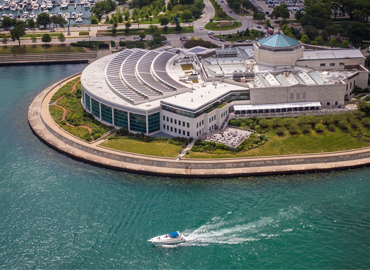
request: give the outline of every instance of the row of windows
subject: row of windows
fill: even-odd
[[[179,129],[163,124],[163,129],[169,131],[173,132],[177,134],[185,136],[185,133],[189,138],[190,134],[189,131],[187,131]]]
[[[85,93],[86,108],[92,111],[93,115],[99,118],[103,121],[107,123],[113,124],[118,127],[122,127],[129,128],[130,130],[142,133],[147,133],[146,124],[146,116],[144,115],[130,113],[129,116],[127,112],[116,109],[114,109],[114,116],[112,112],[112,108],[106,105],[102,104],[95,100]],[[148,115],[148,133],[152,133],[160,130],[160,112]],[[128,121],[128,116],[130,117],[130,121]],[[129,127],[128,122],[131,122]]]
[[[202,125],[204,125],[204,120],[200,121],[197,123],[197,128],[201,126]]]
[[[201,130],[197,132],[197,137],[201,135],[202,134],[202,130]]]
[[[221,118],[225,117],[226,116],[228,112],[226,111],[221,114]]]
[[[210,118],[209,119],[209,123],[210,123],[215,120],[216,120],[216,115],[215,115]]]
[[[326,66],[326,63],[320,63],[320,66]],[[339,66],[343,66],[346,64],[344,63],[339,63]],[[330,66],[335,66],[335,63],[330,63]]]
[[[163,121],[166,121],[171,123],[178,124],[180,126],[182,125],[183,127],[187,126],[189,129],[190,125],[189,122],[187,122],[171,118],[164,116],[163,117]]]

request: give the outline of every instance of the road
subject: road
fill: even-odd
[[[113,40],[117,42],[124,36],[116,36],[96,37],[97,31],[107,29],[107,25],[90,25],[88,26],[70,27],[71,36],[67,36],[67,28],[55,28],[56,33],[63,32],[66,38],[65,43],[69,43],[88,40],[95,41],[106,41]],[[197,21],[193,22],[194,28],[194,33],[178,34],[169,34],[165,35],[169,41],[174,40],[179,40],[181,36],[185,36],[189,38],[193,36],[197,38],[202,38],[203,40],[210,41],[220,46],[226,43],[210,39],[207,33],[209,30],[204,29],[204,26],[214,17],[215,11],[209,0],[204,0],[205,6],[203,14]],[[229,34],[249,28],[258,30],[251,17],[246,16],[244,17],[234,13],[235,12],[230,13],[231,10],[224,0],[216,0],[227,14],[243,24],[238,29],[217,31],[217,34]],[[89,31],[90,34],[90,38],[86,37],[79,37],[77,33],[81,31]],[[21,44],[25,45],[34,44],[30,39],[21,39]],[[139,28],[149,28],[150,24],[140,24]],[[7,45],[18,45],[18,41],[9,41]],[[126,36],[125,40],[133,40],[134,36]],[[54,40],[49,44],[60,44],[58,40]],[[28,29],[27,34],[35,33],[36,31]],[[125,29],[125,25],[119,25],[117,29]],[[180,25],[187,27],[189,23],[184,23]],[[36,44],[43,44],[40,39]],[[137,24],[133,24],[131,28],[137,27]],[[150,39],[151,35],[147,35],[146,39]],[[41,31],[45,34],[50,32]],[[0,32],[1,33],[9,33],[7,32]]]

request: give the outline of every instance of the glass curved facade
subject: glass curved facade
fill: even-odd
[[[101,104],[101,110],[102,120],[106,122],[111,124],[113,123],[112,120],[112,108],[103,104]]]

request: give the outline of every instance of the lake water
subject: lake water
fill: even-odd
[[[181,179],[143,176],[99,168],[73,160],[47,147],[32,134],[27,122],[27,110],[34,97],[47,86],[58,80],[82,70],[86,65],[55,65],[51,66],[0,67],[1,80],[0,93],[0,206],[0,267],[7,269],[13,268],[80,269],[175,269],[298,268],[370,268],[370,172],[368,168],[339,172],[268,177],[221,179]],[[146,239],[173,231],[178,230],[189,236],[191,242],[171,248],[153,247]]]

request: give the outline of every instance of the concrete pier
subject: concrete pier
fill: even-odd
[[[224,159],[187,159],[177,160],[173,158],[155,157],[119,151],[99,146],[102,141],[90,143],[74,136],[59,127],[52,118],[49,112],[49,104],[52,96],[59,90],[60,86],[80,75],[77,74],[54,84],[45,89],[37,96],[29,107],[28,118],[29,124],[34,133],[45,143],[56,150],[73,158],[81,161],[112,169],[143,174],[172,176],[179,177],[227,177],[259,175],[291,174],[295,173],[328,171],[362,167],[370,164],[370,147],[346,151],[327,153],[295,155]]]

